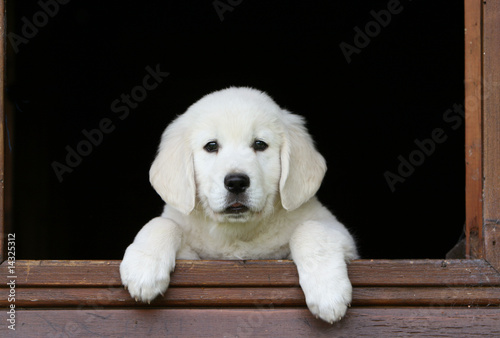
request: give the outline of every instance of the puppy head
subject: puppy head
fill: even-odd
[[[171,123],[163,134],[158,154],[150,170],[151,183],[163,200],[185,214],[189,214],[194,208],[199,209],[218,222],[246,222],[268,216],[279,203],[287,210],[296,209],[312,197],[319,188],[326,169],[324,158],[317,152],[301,118],[282,109],[266,94],[250,88],[230,88],[207,95],[191,106],[186,112]]]

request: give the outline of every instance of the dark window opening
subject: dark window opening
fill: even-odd
[[[84,1],[44,7],[37,1],[11,1],[8,5],[8,61],[7,96],[13,106],[7,125],[14,166],[13,226],[18,259],[119,259],[142,225],[160,213],[164,203],[149,185],[148,172],[163,130],[170,121],[206,93],[233,85],[251,86],[268,92],[281,106],[306,117],[309,129],[330,167],[318,196],[355,235],[363,258],[443,258],[461,236],[465,218],[464,123],[463,112],[464,86],[463,3],[389,1],[347,3],[290,1],[285,3],[220,1],[202,3],[189,1],[144,4],[133,1],[106,2]],[[150,73],[150,82],[143,80]]]

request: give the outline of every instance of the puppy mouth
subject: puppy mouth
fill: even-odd
[[[241,203],[237,202],[230,204],[225,210],[224,212],[227,214],[240,214],[248,211],[249,209],[247,206]]]

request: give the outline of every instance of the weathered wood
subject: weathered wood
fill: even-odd
[[[500,285],[500,274],[483,260],[356,260],[349,265],[349,275],[353,286],[439,286]],[[297,270],[292,261],[199,261],[178,260],[171,281],[171,286],[197,286],[201,287],[218,286],[250,286],[254,287],[287,286],[299,286]],[[70,287],[81,286],[120,286],[119,265],[121,261],[16,261],[17,286],[41,286],[45,287],[64,286]],[[5,279],[9,276],[6,261],[0,267],[0,278]]]
[[[486,220],[484,226],[484,239],[485,245],[486,259],[496,270],[500,272],[500,221],[494,220]]]
[[[473,285],[500,285],[500,274],[492,268],[488,263],[483,260],[360,260],[352,263],[349,267],[349,276],[354,286],[457,286],[462,285],[466,286]]]
[[[15,304],[19,308],[29,308],[60,307],[75,308],[90,307],[97,308],[120,307],[150,308],[155,307],[249,307],[261,306],[286,307],[306,306],[304,295],[300,287],[271,287],[267,288],[235,287],[228,288],[222,287],[199,288],[175,287],[169,288],[165,295],[156,299],[149,304],[138,302],[131,298],[127,291],[123,287],[91,288],[17,288]],[[500,306],[500,287],[354,287],[352,305],[358,306]],[[0,307],[9,307],[8,297],[9,289],[0,289]]]
[[[16,334],[21,337],[46,336],[59,336],[82,337],[95,336],[118,337],[170,336],[189,337],[308,337],[331,336],[362,337],[390,337],[414,335],[419,336],[445,337],[500,336],[500,308],[494,308],[387,308],[350,308],[347,316],[338,323],[331,325],[314,318],[307,309],[269,309],[263,307],[250,309],[162,309],[140,310],[78,310],[68,311],[46,310],[16,311]],[[0,336],[6,336],[9,330],[7,325],[0,325]]]
[[[482,175],[482,47],[481,24],[481,11],[482,1],[472,0],[465,0],[464,23],[465,27],[465,142],[466,176],[465,180],[466,190],[466,256],[472,258],[483,258],[484,252],[482,237],[482,190],[483,186]]]
[[[21,288],[17,290],[16,301],[16,306],[29,308],[44,307],[96,307],[100,308],[107,307],[135,307],[139,308],[164,307],[250,307],[260,305],[287,306],[305,306],[305,300],[303,292],[299,287],[271,288],[229,287],[231,288],[172,287],[168,289],[164,296],[160,296],[149,304],[135,301],[123,287],[104,288]],[[9,291],[3,288],[0,292],[0,302],[0,306],[8,306],[7,296]]]
[[[484,193],[483,211],[484,215],[484,231],[485,259],[500,272],[500,155],[500,32],[500,3],[493,1],[483,3],[483,49],[484,53],[483,60],[483,88],[483,117],[484,137],[483,141]]]

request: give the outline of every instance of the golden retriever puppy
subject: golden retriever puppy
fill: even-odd
[[[355,242],[347,230],[315,197],[326,171],[325,160],[317,151],[301,117],[282,109],[265,93],[249,88],[232,87],[206,95],[170,124],[162,135],[159,150],[150,170],[150,182],[166,204],[162,215],[153,219],[142,228],[126,251],[120,269],[122,282],[136,300],[148,302],[167,290],[176,259],[293,259],[298,269],[300,284],[311,312],[331,324],[343,317],[351,300],[352,288],[347,272],[347,262],[358,257]]]

